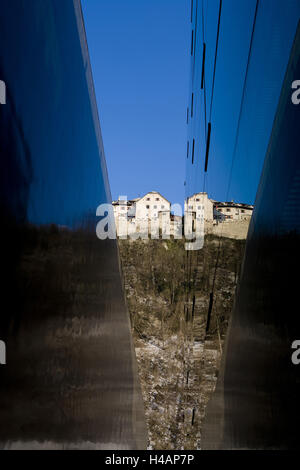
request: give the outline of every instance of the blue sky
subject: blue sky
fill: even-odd
[[[112,195],[114,199],[120,195],[126,195],[130,198],[141,196],[150,190],[157,190],[173,202],[182,201],[184,196],[185,164],[184,158],[186,143],[186,128],[185,124],[189,77],[189,58],[188,53],[190,33],[190,25],[188,20],[190,0],[113,0],[83,0],[82,3],[100,118]]]
[[[190,0],[82,0],[88,42],[111,187],[113,198],[123,195],[133,198],[155,189],[173,202],[182,202],[185,194],[187,129],[186,124],[186,110],[190,97]],[[253,204],[274,117],[299,14],[300,0],[262,0],[260,5],[247,86],[236,158],[228,198]],[[206,186],[209,196],[224,201],[226,197],[243,82],[256,0],[224,0],[221,24],[219,56],[217,66],[212,124],[213,128],[208,176]],[[204,0],[206,22],[207,60],[207,90],[209,100],[210,93],[219,0]],[[194,180],[190,185],[191,191],[202,191],[204,149],[199,156],[199,166],[194,172]]]

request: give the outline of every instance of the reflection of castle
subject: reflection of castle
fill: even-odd
[[[118,200],[113,202],[113,206],[117,232],[118,236],[125,236],[134,233],[150,233],[151,229],[159,231],[167,227],[171,235],[182,232],[182,227],[183,223],[182,216],[173,214],[173,209],[178,213],[177,206],[173,205],[164,197],[158,192],[152,191],[139,198],[128,200],[124,197],[120,196]],[[200,221],[214,223],[236,221],[250,220],[253,210],[253,206],[245,204],[230,202],[218,202],[208,198],[208,194],[203,192],[192,195],[185,202],[184,209],[184,213],[192,222]]]
[[[219,221],[223,221],[228,220],[228,221],[235,220],[250,220],[253,212],[253,205],[251,205],[240,203],[236,203],[232,202],[214,202],[214,219]]]

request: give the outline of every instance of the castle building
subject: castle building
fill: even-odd
[[[244,220],[250,220],[252,215],[254,206],[240,203],[236,203],[232,202],[214,202],[214,219],[218,221]]]
[[[177,235],[182,234],[182,229],[183,221],[182,217],[171,213],[171,203],[157,191],[152,191],[139,198],[128,200],[124,197],[120,196],[118,200],[113,202],[113,207],[117,233],[118,237],[126,237],[132,234],[156,234],[154,238],[158,237],[160,232],[172,235]],[[253,210],[253,206],[246,204],[230,202],[218,202],[209,198],[207,193],[201,192],[193,195],[186,199],[184,204],[185,230],[191,233],[195,232],[196,227],[207,222],[212,225],[222,222],[226,222],[250,220]]]
[[[188,198],[185,202],[185,213],[192,213],[192,217],[195,219],[203,218],[206,221],[213,221],[214,215],[214,202],[210,199],[208,197],[207,193],[201,192],[202,193],[197,193]]]
[[[159,214],[166,213],[170,218],[171,203],[158,192],[154,191],[148,193],[141,198],[135,201],[135,205],[136,209],[135,214],[136,220],[141,223],[150,219],[154,220],[159,219]]]
[[[170,232],[170,228],[169,228],[171,217],[171,203],[157,191],[153,191],[146,194],[142,197],[131,200],[127,200],[121,197],[117,201],[113,201],[113,206],[117,232],[117,235],[120,237],[136,233],[144,234],[158,232],[164,228]]]

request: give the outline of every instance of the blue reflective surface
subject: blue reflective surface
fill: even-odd
[[[220,30],[213,99],[211,107],[216,40],[219,8],[219,0],[194,0],[191,29],[194,33],[194,51],[191,57],[191,69],[188,105],[188,124],[187,139],[189,143],[189,155],[186,159],[186,197],[201,191],[206,191],[212,199],[221,201],[232,200],[250,204],[254,203],[261,172],[270,137],[283,81],[300,14],[300,5],[298,0],[261,0],[259,3],[247,78],[245,88],[245,94],[235,155],[234,149],[253,22],[256,0],[237,0],[223,1],[222,6]],[[208,166],[208,173],[204,175],[208,121],[212,126]],[[203,42],[206,46],[203,89],[201,88],[203,61]],[[194,159],[192,159],[192,143],[194,139],[195,144]],[[193,100],[193,116],[190,114]]]
[[[18,162],[28,194],[28,201],[26,209],[26,219],[34,223],[53,223],[72,226],[90,212],[94,214],[97,206],[110,197],[107,183],[103,147],[94,103],[92,101],[92,82],[87,64],[88,59],[81,50],[80,39],[83,43],[85,38],[78,35],[77,24],[73,9],[72,1],[53,1],[37,2],[30,0],[29,5],[27,1],[3,2],[1,20],[1,77],[6,82],[9,99],[7,104],[1,111],[6,114],[5,121],[6,130],[2,128],[2,132],[7,134],[11,133],[14,144],[24,155]],[[7,186],[15,177],[14,172],[5,177]],[[14,24],[14,35],[10,32]]]
[[[79,0],[2,0],[0,22],[0,79],[5,81],[7,89],[7,104],[0,107],[0,193],[2,268],[0,339],[7,343],[7,364],[0,367],[0,442],[3,447],[58,448],[141,448],[147,444],[142,403],[131,339],[129,320],[124,299],[116,240],[99,241],[96,236],[96,209],[100,203],[111,201],[103,146]]]
[[[191,70],[188,112],[188,149],[186,159],[186,197],[200,191],[206,191],[212,199],[256,203],[249,230],[242,272],[236,294],[232,320],[227,337],[217,389],[208,408],[202,440],[202,449],[298,449],[298,429],[300,369],[292,363],[292,343],[300,336],[300,322],[298,312],[298,294],[300,178],[300,158],[299,107],[292,103],[292,82],[300,78],[300,4],[298,0],[275,0],[215,1],[197,0],[192,2],[191,35]],[[222,6],[215,83],[213,77],[219,7],[222,2]],[[207,173],[204,172],[209,124],[211,122],[211,137]],[[203,43],[206,47],[203,60]]]
[[[255,208],[248,235],[245,256],[223,360],[223,365],[217,389],[208,410],[203,448],[242,449],[299,449],[299,434],[297,418],[299,414],[300,368],[292,362],[293,342],[299,339],[300,327],[298,292],[299,247],[300,235],[299,215],[300,199],[300,159],[299,106],[292,103],[292,84],[300,75],[300,25],[298,29],[284,81],[256,199]]]

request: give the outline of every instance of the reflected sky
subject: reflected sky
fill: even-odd
[[[256,25],[250,62],[236,155],[230,185],[229,179],[247,59],[255,8],[257,0],[248,0],[241,2],[237,0],[224,0],[221,19],[220,36],[212,114],[212,129],[208,173],[204,183],[205,137],[204,94],[199,85],[201,81],[203,32],[202,25],[202,0],[198,0],[198,5],[196,53],[195,66],[192,66],[195,58],[191,57],[191,73],[189,106],[191,109],[191,93],[194,92],[194,118],[189,120],[188,141],[195,139],[195,151],[194,162],[192,166],[191,158],[187,159],[187,178],[186,195],[205,190],[216,200],[233,200],[250,203],[254,201],[284,77],[300,14],[300,3],[296,0],[263,0],[259,2]],[[215,0],[211,1],[204,0],[204,37],[207,45],[205,74],[207,110],[207,121],[209,116],[219,1]],[[194,8],[194,22],[196,15],[196,4]]]
[[[4,1],[5,14],[0,17],[0,49],[1,79],[6,81],[8,98],[6,106],[1,108],[3,121],[2,130],[6,139],[13,139],[18,160],[8,173],[8,163],[3,161],[3,185],[12,185],[19,171],[27,185],[27,218],[31,223],[42,224],[54,223],[71,227],[81,223],[82,218],[90,214],[94,216],[98,205],[110,199],[100,130],[95,109],[95,103],[87,58],[82,54],[73,5],[71,1],[46,0],[42,2],[32,2],[31,8],[26,8],[26,2],[20,2],[22,15],[16,16],[13,2]],[[11,50],[22,51],[22,60],[18,60],[18,54],[11,54]],[[11,36],[11,24],[15,24],[15,34]],[[11,147],[11,143],[6,142],[7,147]]]

